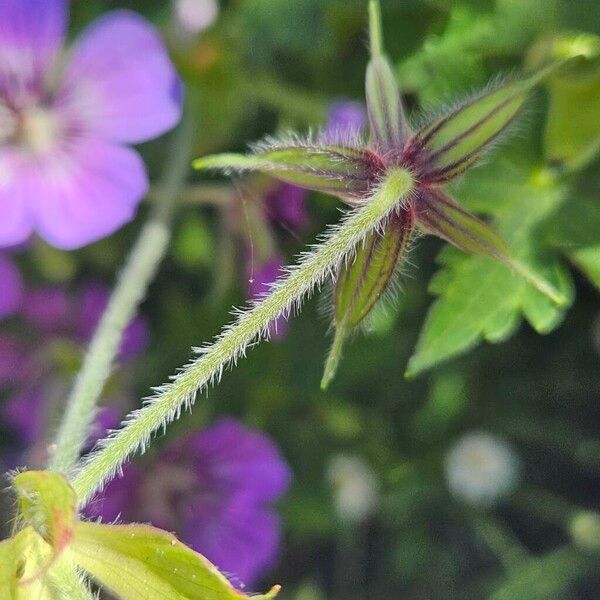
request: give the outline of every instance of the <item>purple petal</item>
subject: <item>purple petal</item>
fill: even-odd
[[[45,76],[62,42],[67,24],[68,8],[67,0],[1,0],[0,8],[0,94],[12,104],[18,107],[24,106],[42,93]]]
[[[306,209],[306,202],[307,190],[291,184],[285,183],[279,183],[267,194],[265,202],[268,216],[272,221],[278,224],[282,224],[297,230],[301,230],[306,227],[308,220]]]
[[[129,520],[128,515],[135,510],[138,503],[138,493],[142,477],[141,471],[134,465],[128,462],[123,468],[123,472],[121,476],[117,476],[110,481],[106,486],[85,508],[83,512],[84,516],[91,518],[100,518],[105,522],[113,522],[119,519],[123,519]]]
[[[101,284],[88,284],[81,297],[77,328],[77,334],[82,341],[88,342],[92,337],[108,303],[110,295],[110,288]],[[148,342],[148,328],[146,322],[140,317],[135,317],[125,330],[120,350],[121,359],[127,360],[132,359],[140,355],[146,347]]]
[[[0,213],[2,217],[0,221],[0,247],[11,247],[25,242],[31,235],[33,228],[33,221],[30,215],[30,209],[31,197],[29,187],[29,171],[27,162],[22,155],[12,149],[0,148]]]
[[[28,290],[24,297],[21,313],[27,320],[43,331],[49,333],[57,333],[67,331],[72,315],[71,304],[64,289],[57,287],[41,287]]]
[[[29,365],[28,354],[20,341],[3,335],[0,339],[0,383],[15,384],[23,382],[27,378]]]
[[[278,519],[271,511],[248,502],[244,495],[234,497],[228,504],[215,505],[216,511],[210,514],[199,509],[185,524],[181,534],[184,541],[197,551],[204,555],[229,577],[233,584],[239,587],[245,586],[250,587],[272,567],[277,557],[280,544],[280,529]]]
[[[4,255],[0,253],[0,318],[12,313],[16,311],[19,306],[22,296],[22,282],[19,272],[14,264]]]
[[[119,10],[108,14],[96,21],[84,32],[76,43],[57,102],[59,108],[82,126],[87,131],[106,140],[127,143],[137,143],[151,139],[171,129],[180,120],[182,102],[180,81],[159,34],[151,24],[133,12]]]
[[[68,148],[69,152],[56,151],[36,163],[30,162],[30,173],[24,173],[21,187],[28,202],[35,204],[32,210],[35,214],[37,231],[47,242],[61,249],[74,249],[96,241],[114,232],[134,217],[137,206],[147,191],[148,183],[144,165],[140,157],[134,150],[98,141],[82,140]]]
[[[331,106],[329,111],[327,123],[324,131],[324,135],[327,140],[334,141],[348,140],[359,136],[363,131],[365,127],[367,119],[366,110],[364,106],[361,102],[351,101],[335,101]]]
[[[9,399],[2,409],[2,414],[6,424],[17,431],[24,446],[29,446],[37,441],[42,431],[44,423],[44,412],[43,408],[44,400],[44,394],[42,388],[32,388],[24,391]]]
[[[225,493],[239,492],[241,490],[255,501],[273,501],[280,497],[289,487],[291,479],[290,469],[273,441],[263,433],[251,429],[232,419],[222,419],[214,425],[195,435],[179,446],[179,450],[182,454],[193,453],[200,474],[204,476],[210,486]]]

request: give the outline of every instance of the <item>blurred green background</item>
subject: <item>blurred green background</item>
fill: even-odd
[[[561,269],[570,271],[576,298],[569,313],[553,315],[545,327],[530,314],[526,316],[545,336],[521,320],[521,306],[507,311],[512,324],[501,343],[488,344],[472,313],[473,331],[423,373],[409,381],[403,376],[434,298],[428,288],[442,244],[431,238],[421,239],[415,249],[396,304],[348,346],[336,380],[326,393],[318,388],[328,346],[327,321],[316,298],[307,302],[282,341],[260,345],[187,414],[168,431],[170,437],[200,426],[223,414],[234,415],[275,437],[294,472],[294,485],[280,506],[284,529],[284,549],[277,570],[266,579],[283,584],[282,600],[344,600],[401,598],[600,599],[600,439],[600,164],[594,154],[600,134],[600,65],[592,60],[571,78],[556,79],[537,94],[515,135],[481,167],[455,185],[456,195],[476,211],[548,202],[548,208],[534,222],[536,252],[564,256]],[[221,2],[218,21],[206,31],[187,40],[174,33],[170,2],[156,0],[120,1],[73,2],[74,32],[106,10],[126,6],[144,14],[163,29],[186,85],[195,124],[194,154],[245,149],[248,143],[279,130],[319,128],[333,100],[362,100],[366,60],[366,3],[361,0],[242,0]],[[494,76],[535,64],[557,37],[600,32],[600,4],[595,0],[382,0],[385,40],[411,113],[418,119],[421,108],[443,105],[484,85]],[[138,398],[188,360],[190,346],[208,341],[229,318],[230,306],[244,303],[247,277],[243,239],[259,246],[265,231],[241,217],[265,183],[191,176],[176,221],[173,247],[142,309],[153,331],[151,348],[134,373]],[[492,506],[470,503],[449,490],[444,464],[450,451],[463,434],[485,431],[509,444],[520,465],[519,478],[506,497]],[[119,234],[83,250],[65,255],[39,243],[18,261],[28,280],[77,283],[92,274],[110,285],[143,220],[143,215]],[[299,232],[275,226],[269,234],[288,261],[339,215],[340,204],[330,198],[312,193],[308,200],[309,228]],[[142,148],[156,186],[171,142],[171,136]],[[365,510],[344,509],[340,489],[355,477]],[[351,457],[349,473],[336,473],[339,456]],[[477,279],[462,289],[465,298],[480,292]],[[436,289],[452,286],[452,266]],[[538,171],[547,178],[537,186],[530,182]],[[142,460],[150,462],[162,438]],[[446,265],[464,259],[449,255]]]

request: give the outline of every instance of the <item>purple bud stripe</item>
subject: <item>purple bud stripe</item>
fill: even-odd
[[[515,95],[511,96],[503,101],[478,121],[434,153],[430,154],[429,157],[432,161],[442,154],[451,149],[483,125],[508,104],[514,100],[517,95],[515,92]],[[522,107],[522,103],[515,111],[511,117],[501,126],[496,133],[481,143],[479,147],[470,153],[478,152],[480,148],[488,144],[505,130],[516,117]]]
[[[459,113],[480,100],[491,94],[499,91],[508,86],[513,84],[515,82],[505,82],[492,90],[481,94],[470,100],[462,104],[457,108],[449,113],[435,124],[431,128],[422,138],[419,132],[416,134],[415,138],[419,143],[419,149],[422,149],[431,139],[438,132]],[[514,98],[514,95],[505,100],[508,101]],[[475,125],[480,127],[480,121]],[[483,117],[485,120],[487,117]]]
[[[417,201],[417,221],[427,228],[433,233],[444,238],[466,252],[475,252],[474,248],[478,248],[499,260],[506,261],[508,257],[502,248],[503,243],[500,237],[485,223],[443,195],[430,189],[428,193],[422,194]],[[436,204],[444,205],[480,227],[488,229],[490,234],[498,238],[498,246],[494,246],[482,237],[452,219],[446,214],[438,209]],[[448,232],[448,227],[458,232],[473,243],[475,247],[469,247]]]

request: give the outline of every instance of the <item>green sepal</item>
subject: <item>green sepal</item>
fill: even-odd
[[[352,263],[342,266],[338,275],[333,294],[333,316],[335,332],[334,340],[325,365],[321,388],[326,389],[334,376],[341,357],[344,341],[348,334],[363,322],[390,287],[393,277],[405,256],[414,232],[414,219],[413,210],[409,207],[391,215],[385,226],[383,233],[375,232],[366,238],[363,244],[357,251]]]
[[[509,249],[504,241],[490,226],[461,207],[447,195],[439,189],[432,188],[421,194],[416,204],[416,219],[419,226],[427,233],[433,234],[451,243],[467,253],[491,256],[504,262],[510,262],[509,255]]]
[[[511,81],[498,85],[453,109],[448,113],[422,128],[414,137],[412,151],[422,153],[426,156],[423,175],[425,180],[440,182],[447,181],[457,176],[478,160],[483,153],[491,146],[508,127],[523,108],[529,93],[538,83],[557,68],[557,63],[523,80]]]
[[[421,229],[444,239],[467,253],[492,257],[506,264],[550,299],[558,306],[566,306],[569,302],[569,298],[554,286],[537,275],[523,263],[512,257],[508,247],[502,238],[488,225],[461,207],[453,200],[439,189],[429,188],[426,192],[422,192],[416,205],[416,220]]]
[[[226,578],[205,558],[184,545],[173,535],[148,525],[111,525],[87,522],[79,522],[76,528],[76,534],[69,551],[75,562],[101,584],[124,600],[163,600],[167,598],[175,600],[240,600],[248,597],[234,588]],[[270,600],[276,596],[279,590],[278,585],[265,595],[252,597],[258,600]]]
[[[17,495],[21,514],[25,520],[36,532],[39,536],[49,544],[57,556],[69,544],[73,537],[76,518],[76,495],[64,476],[47,471],[25,471],[15,476],[13,480],[13,487]]]
[[[351,264],[342,266],[336,282],[333,299],[334,305],[334,324],[345,323],[350,330],[361,324],[388,288],[393,277],[406,252],[413,234],[414,224],[412,209],[404,209],[398,214],[393,214],[386,225],[383,234],[376,232],[370,235],[357,251],[355,259]]]
[[[367,66],[366,77],[366,99],[370,130],[370,143],[375,149],[382,151],[401,148],[408,134],[408,126],[405,118],[400,91],[394,74],[385,56],[381,55],[372,58]]]
[[[216,169],[228,172],[260,171],[275,178],[304,188],[329,194],[350,201],[362,198],[370,192],[375,182],[378,158],[368,150],[348,146],[324,144],[297,143],[275,144],[259,148],[252,155],[226,154],[215,155],[197,159],[193,164],[195,169]]]

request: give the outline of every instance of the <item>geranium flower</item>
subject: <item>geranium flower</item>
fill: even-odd
[[[239,582],[251,586],[271,567],[277,558],[280,542],[279,520],[269,505],[285,493],[291,481],[290,469],[275,445],[265,434],[255,431],[228,417],[197,433],[170,444],[158,458],[147,476],[136,465],[127,465],[121,478],[113,479],[101,494],[85,508],[86,516],[99,517],[103,520],[148,521],[161,528],[177,532],[185,542]]]
[[[146,170],[138,153],[125,145],[140,143],[164,133],[178,122],[181,112],[181,92],[178,77],[156,30],[144,19],[132,12],[121,10],[106,14],[84,31],[66,56],[61,51],[67,23],[68,0],[1,0],[0,5],[0,209],[0,247],[18,244],[36,232],[50,244],[63,249],[77,248],[111,234],[132,218],[148,187]]]

